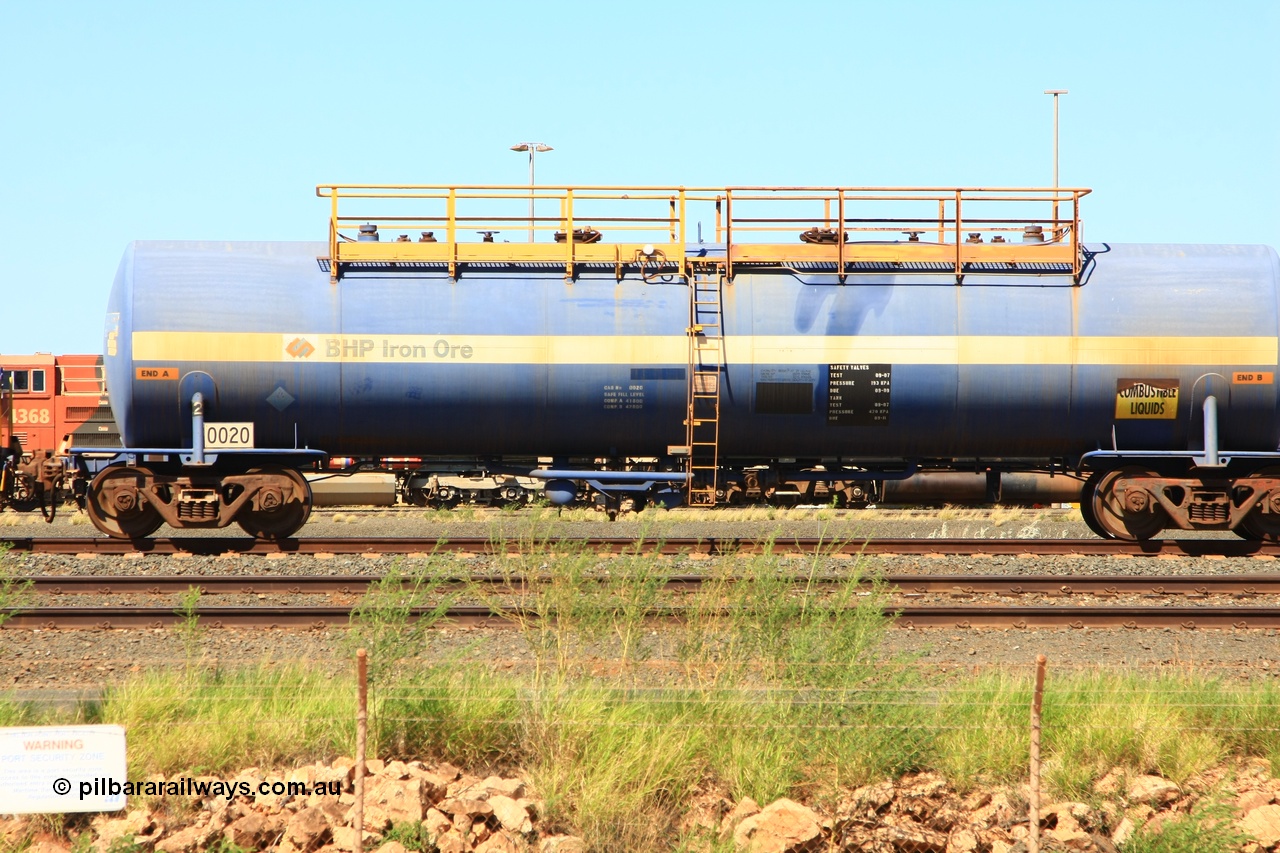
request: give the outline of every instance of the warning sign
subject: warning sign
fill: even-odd
[[[127,779],[126,738],[124,727],[116,725],[67,726],[0,728],[0,814],[19,814],[117,811],[126,808],[126,796],[118,783],[113,787],[105,783]]]
[[[1117,390],[1115,415],[1116,419],[1176,419],[1178,410],[1179,379],[1128,379],[1122,378],[1117,380]]]

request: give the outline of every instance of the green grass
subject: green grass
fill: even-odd
[[[10,619],[14,613],[31,605],[34,600],[33,582],[29,579],[22,579],[20,572],[24,560],[9,553],[12,546],[9,542],[0,543],[0,608],[11,612],[0,612],[0,626]]]
[[[251,766],[276,766],[353,754],[355,700],[351,674],[298,664],[275,667],[262,666],[234,671],[191,670],[179,672],[146,671],[106,691],[97,722],[125,726],[129,740],[128,756],[131,774],[190,772],[194,774],[221,772]]]
[[[1123,846],[1124,853],[1222,853],[1226,851],[1239,850],[1248,839],[1233,823],[1234,811],[1220,796],[1207,798],[1197,805],[1189,815],[1181,815],[1178,819],[1165,823],[1158,832],[1141,829]]]

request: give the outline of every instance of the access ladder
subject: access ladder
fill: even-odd
[[[714,506],[717,501],[718,450],[721,382],[724,369],[724,334],[721,295],[724,279],[724,267],[718,262],[692,262],[688,274],[690,301],[688,336],[686,432],[688,502],[690,506]]]

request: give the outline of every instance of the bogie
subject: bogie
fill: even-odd
[[[159,473],[142,466],[115,465],[101,472],[87,488],[86,507],[93,525],[110,537],[131,539],[148,536],[163,524],[179,529],[224,527],[234,522],[256,538],[275,539],[291,536],[305,524],[312,507],[311,491],[305,479],[296,470],[278,465],[261,466],[243,473],[221,474],[201,469]]]

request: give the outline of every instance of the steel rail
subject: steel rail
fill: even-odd
[[[637,539],[629,537],[502,539],[486,537],[392,538],[324,537],[267,541],[233,537],[173,537],[129,541],[100,537],[39,538],[15,537],[0,539],[0,549],[7,546],[16,552],[45,554],[154,555],[190,554],[204,556],[286,554],[313,555],[470,553],[491,555],[568,550],[618,554],[659,554],[750,555],[768,552],[779,554],[815,554],[936,556],[1171,556],[1280,557],[1280,544],[1236,539],[1183,539],[1136,542],[1096,539],[937,539],[789,538],[767,539],[727,536],[723,537]]]
[[[864,584],[877,580],[905,595],[931,594],[1069,597],[1075,595],[1108,596],[1132,595],[1204,597],[1229,594],[1242,598],[1280,594],[1280,574],[1182,575],[1022,575],[1000,574],[966,575],[887,574],[863,576]],[[35,593],[52,596],[93,594],[102,595],[174,594],[187,592],[193,586],[210,595],[239,594],[364,594],[370,586],[383,580],[382,575],[91,575],[33,575],[16,578],[19,582],[29,580]],[[452,588],[471,586],[506,587],[514,591],[553,582],[552,575],[542,573],[530,575],[479,574],[431,579]],[[837,574],[817,575],[797,574],[787,578],[792,583],[840,583],[847,578]],[[707,575],[683,574],[669,577],[666,586],[674,589],[700,586]]]
[[[1028,629],[1064,627],[1079,628],[1179,628],[1186,629],[1227,628],[1239,630],[1280,628],[1280,607],[1051,606],[1047,607],[999,606],[924,606],[895,608],[895,626],[909,629],[935,627],[962,629],[986,627]],[[22,629],[161,629],[189,618],[166,607],[50,607],[12,613],[3,630]],[[350,607],[336,606],[264,607],[200,607],[197,614],[201,628],[295,628],[326,629],[346,626],[350,616]],[[446,622],[504,626],[535,620],[545,615],[520,607],[467,606],[450,608],[444,615]],[[687,613],[679,607],[652,609],[649,614],[654,619],[680,619]],[[414,608],[415,615],[430,612],[430,608]]]

